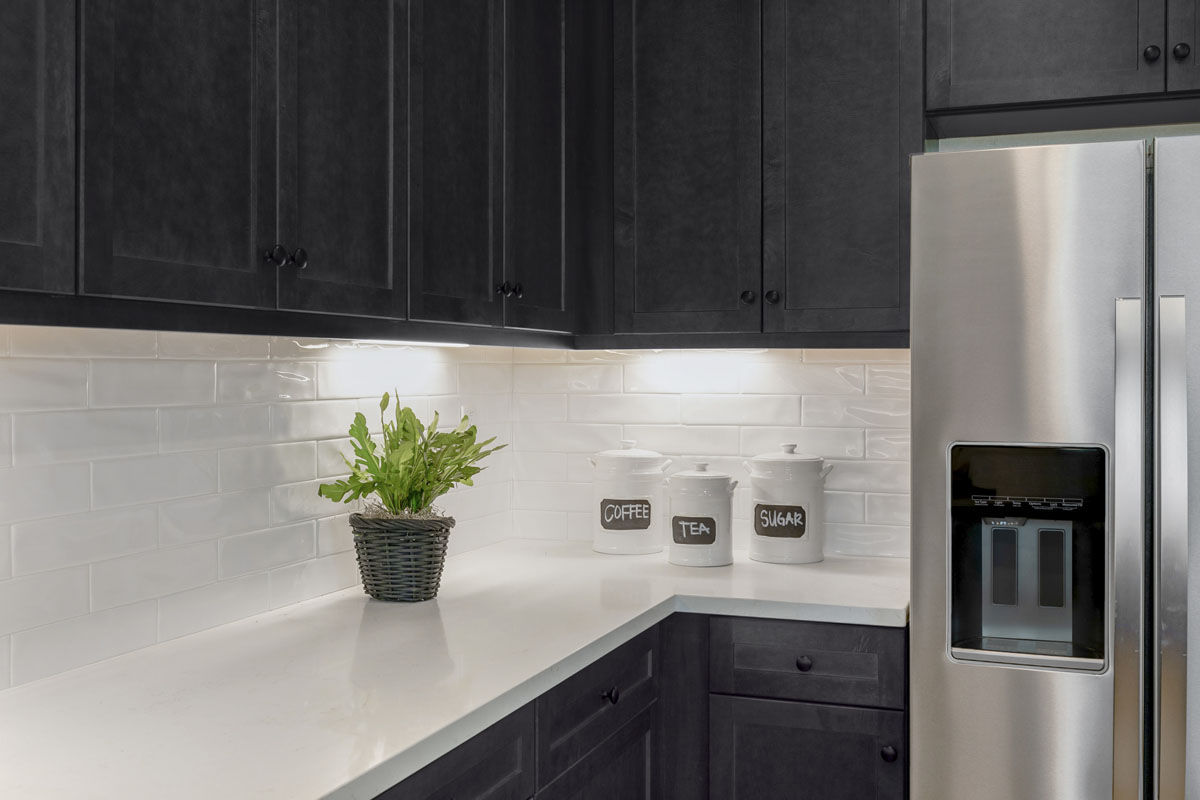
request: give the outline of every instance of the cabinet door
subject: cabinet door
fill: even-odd
[[[566,0],[505,0],[504,135],[504,277],[515,289],[505,302],[505,326],[565,331],[572,330],[572,294],[566,262],[564,200],[564,29]]]
[[[614,123],[615,249],[614,256],[615,328],[617,332],[682,332],[757,331],[761,329],[761,122],[760,2],[753,0],[616,0],[614,6]]]
[[[1167,5],[1167,32],[1164,51],[1164,59],[1167,63],[1167,91],[1188,91],[1200,89],[1200,12],[1198,0],[1178,0]]]
[[[496,325],[503,322],[503,297],[495,290],[501,282],[503,181],[503,0],[411,0],[410,81],[411,103],[410,158],[410,316],[415,319]]]
[[[1170,54],[1164,51],[1164,0],[928,0],[926,14],[927,47],[926,104],[930,110],[975,106],[1111,97],[1164,91],[1164,70]]]
[[[278,303],[282,308],[396,318],[406,315],[407,255],[407,111],[408,7],[402,0],[360,0],[349,12],[343,0],[284,0],[280,4],[281,23],[280,86],[283,99],[280,117],[280,240],[290,252],[302,248],[308,264],[301,270],[295,261],[279,268]]]
[[[378,796],[375,800],[525,800],[534,796],[534,746],[535,726],[533,706],[527,705],[486,729],[439,759]]]
[[[72,0],[4,0],[0,5],[0,110],[0,287],[72,293],[75,286],[75,9]]]
[[[902,800],[906,782],[903,712],[715,695],[710,695],[710,777],[712,797],[749,800],[786,797],[819,798],[823,800]]]
[[[82,254],[81,287],[83,293],[252,307],[273,305],[274,270],[262,256],[275,243],[276,79],[276,15],[271,0],[82,0],[83,118]]]
[[[539,800],[654,800],[661,797],[660,779],[656,770],[655,756],[657,716],[657,706],[651,706],[636,716],[565,773],[536,794]]]
[[[764,44],[764,329],[770,331],[817,332],[907,331],[909,298],[909,155],[922,150],[921,7],[919,0],[766,0]]]

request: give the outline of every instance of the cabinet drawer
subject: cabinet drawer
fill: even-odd
[[[710,620],[710,691],[751,696],[900,709],[904,708],[905,672],[905,629],[806,622],[715,617]]]
[[[538,732],[538,787],[545,786],[657,700],[659,665],[658,627],[654,627],[625,644],[542,695],[536,700]]]

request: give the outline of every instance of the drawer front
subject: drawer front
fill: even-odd
[[[721,693],[840,704],[903,709],[905,696],[905,629],[822,623],[719,617],[710,619],[710,690]]]
[[[538,787],[544,786],[556,778],[656,701],[658,695],[659,651],[657,625],[572,676],[537,699],[538,747]]]

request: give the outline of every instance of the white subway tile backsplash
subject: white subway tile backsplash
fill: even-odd
[[[161,504],[158,508],[160,544],[164,546],[211,539],[269,527],[269,489],[228,492]]]
[[[847,555],[865,555],[899,557],[905,558],[909,557],[909,528],[905,526],[867,525],[828,523],[826,527],[825,552]]]
[[[12,415],[4,414],[0,414],[0,468],[11,466],[12,462]]]
[[[323,440],[316,442],[316,477],[325,478],[348,476],[349,470],[342,456],[354,460],[354,455],[349,438]]]
[[[907,463],[899,462],[869,461],[832,461],[833,468],[826,478],[826,489],[833,490],[867,492],[907,493],[909,489],[909,471]]]
[[[148,646],[156,642],[157,604],[154,600],[101,611],[32,630],[22,631],[12,636],[12,681],[15,686]]]
[[[118,456],[154,453],[158,451],[159,433],[158,412],[154,409],[95,409],[91,410],[19,414],[12,418],[12,463],[17,466],[86,460]]]
[[[16,577],[0,582],[0,635],[25,630],[87,613],[89,609],[89,588],[88,567],[80,566],[23,577]]]
[[[0,469],[0,523],[32,519],[84,511],[89,507],[91,466],[85,462],[54,465]]]
[[[26,357],[96,357],[153,358],[156,354],[156,334],[152,331],[117,329],[90,329],[50,326],[12,326],[8,329],[11,355]]]
[[[463,364],[458,367],[458,391],[464,393],[507,393],[512,391],[513,381],[513,371],[510,364]]]
[[[271,608],[277,608],[300,602],[356,585],[359,581],[357,566],[353,553],[346,552],[320,557],[272,570],[269,574]]]
[[[224,578],[264,570],[311,558],[316,555],[316,530],[314,521],[301,523],[228,537],[219,541],[219,577]]]
[[[92,468],[92,505],[96,509],[166,500],[215,492],[217,488],[217,454],[213,452],[198,452],[136,457],[95,462]]]
[[[342,552],[353,549],[353,535],[349,520],[349,514],[341,514],[336,516],[323,518],[316,521],[317,529],[317,555],[322,556]]]
[[[513,508],[519,510],[550,511],[586,511],[591,508],[592,494],[592,486],[583,483],[522,481],[513,486]]]
[[[12,575],[12,566],[11,561],[12,557],[11,532],[10,526],[4,525],[0,525],[0,580],[6,579]]]
[[[634,393],[737,393],[739,364],[735,362],[726,363],[719,361],[712,363],[701,356],[690,356],[683,354],[665,353],[624,364],[624,391]]]
[[[814,427],[878,427],[907,428],[909,424],[909,402],[907,397],[890,397],[886,396],[846,398],[829,396],[804,396],[802,403],[802,425]]]
[[[346,436],[355,414],[360,409],[356,400],[325,401],[277,404],[271,406],[271,429],[273,441],[308,440]],[[378,405],[376,401],[375,414],[366,414],[373,431],[378,431]]]
[[[908,395],[910,391],[910,369],[908,365],[898,366],[880,366],[872,365],[866,367],[867,385],[867,393],[873,395]]]
[[[819,428],[763,427],[742,427],[740,453],[746,456],[780,452],[780,445],[786,443],[796,443],[798,452],[813,454],[828,458],[861,458],[864,454],[863,431],[849,428]]]
[[[330,482],[322,479],[274,486],[270,488],[271,508],[271,519],[273,526],[345,512],[343,507],[318,494],[318,489],[321,483]]]
[[[677,395],[627,394],[578,394],[568,396],[568,420],[580,422],[607,423],[665,423],[674,424],[680,422],[680,399]]]
[[[317,445],[313,442],[293,442],[222,450],[219,454],[219,486],[223,491],[270,486],[316,479]]]
[[[215,542],[200,542],[192,544],[128,556],[91,564],[91,594],[93,611],[119,606],[166,595],[214,582],[217,577],[217,548]]]
[[[426,347],[421,349],[386,351],[365,358],[347,361],[325,361],[317,364],[318,398],[380,397],[384,392],[418,395],[452,394],[458,391],[456,364],[439,361]]]
[[[165,408],[159,411],[162,451],[167,452],[240,446],[269,441],[271,437],[270,422],[270,408],[264,405],[242,405],[238,406],[213,406],[193,408]]]
[[[0,636],[0,690],[8,688],[11,684],[11,636]]]
[[[840,365],[836,366],[794,363],[748,363],[741,367],[740,388],[743,393],[782,395],[862,395],[865,386],[864,369],[862,365]]]
[[[94,407],[133,407],[212,404],[215,396],[215,364],[210,361],[122,360],[96,360],[91,365],[90,402]]]
[[[268,573],[260,572],[202,586],[162,598],[159,602],[158,625],[158,641],[165,641],[270,610],[270,583]]]
[[[734,426],[636,425],[624,425],[624,438],[635,440],[638,447],[652,450],[669,455],[713,455],[737,452],[739,448],[740,430]]]
[[[568,513],[563,511],[547,511],[520,509],[514,509],[513,514],[513,527],[516,537],[523,538],[557,540],[566,539],[568,530]]]
[[[866,434],[866,458],[910,460],[910,432],[906,430],[868,430]]]
[[[0,411],[27,411],[84,408],[88,403],[88,361],[7,358],[0,361]]]
[[[563,421],[567,419],[568,408],[567,395],[563,394],[513,394],[513,421],[552,422]]]
[[[862,493],[826,491],[824,495],[824,517],[827,522],[850,523],[862,523],[866,520],[865,503],[865,497]]]
[[[153,506],[59,517],[16,523],[12,528],[12,573],[20,575],[89,563],[155,549],[158,543],[157,513]]]
[[[519,482],[528,481],[546,481],[561,480],[567,473],[568,455],[561,453],[527,452],[516,451],[513,456],[514,479]]]
[[[465,520],[456,525],[450,536],[447,551],[448,557],[483,547],[515,536],[512,525],[512,512],[507,510],[499,513],[473,519]]]
[[[309,400],[316,396],[316,365],[311,363],[278,361],[263,361],[259,362],[224,362],[217,365],[217,395],[220,403],[250,403],[272,401]]]
[[[522,422],[513,424],[513,447],[518,450],[526,451],[590,453],[598,451],[617,448],[622,437],[622,426],[613,424],[565,423],[554,422],[548,423]]]
[[[605,393],[620,392],[622,388],[622,375],[621,366],[612,364],[590,365],[532,365],[518,364],[513,367],[513,389],[519,393]]]
[[[474,519],[508,511],[511,507],[512,486],[509,482],[487,484],[453,491],[439,499],[435,504],[457,520],[465,520]]]
[[[186,332],[165,332],[158,332],[158,351],[161,358],[246,359],[266,359],[270,356],[269,337],[229,334],[201,334]]]
[[[910,521],[910,500],[908,494],[866,494],[866,522],[889,525],[907,525]]]
[[[805,349],[803,353],[803,361],[808,362],[826,362],[851,364],[856,363],[909,363],[909,350],[895,349]]]
[[[800,425],[800,398],[788,395],[684,395],[681,399],[681,420],[684,424],[709,425],[713,424],[773,426]]]

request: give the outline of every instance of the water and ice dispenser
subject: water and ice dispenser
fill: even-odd
[[[952,657],[965,660],[1098,671],[1104,667],[1107,569],[1107,452],[1101,447],[957,444],[950,447],[950,640]]]

